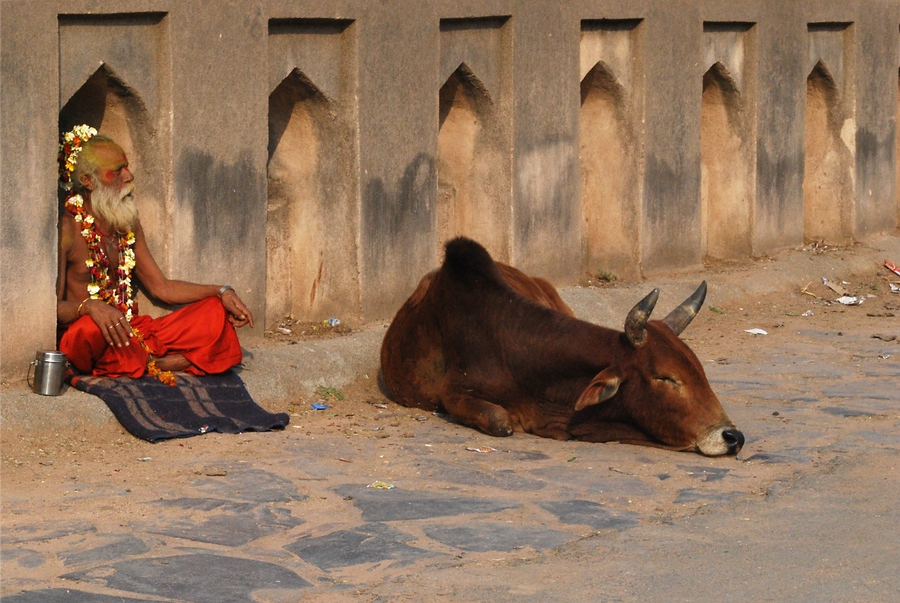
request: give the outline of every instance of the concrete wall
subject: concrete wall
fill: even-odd
[[[56,181],[57,132],[87,121],[119,140],[128,153],[137,179],[140,212],[158,263],[171,277],[233,285],[267,327],[289,314],[303,321],[338,316],[349,324],[391,317],[424,273],[439,264],[442,240],[459,233],[478,237],[496,257],[562,284],[601,274],[637,278],[697,266],[705,255],[738,260],[815,238],[844,242],[897,227],[897,136],[900,4],[888,0],[547,2],[500,0],[427,1],[148,0],[5,0],[0,4],[2,224],[0,283],[3,380],[20,380],[34,351],[55,345],[56,226],[59,208]],[[241,337],[262,336],[262,325]]]

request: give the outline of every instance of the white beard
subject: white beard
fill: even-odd
[[[129,183],[124,185],[119,189],[102,183],[95,177],[95,187],[91,195],[91,207],[94,215],[109,227],[113,232],[124,233],[133,230],[137,222],[138,214],[133,195],[134,185]]]

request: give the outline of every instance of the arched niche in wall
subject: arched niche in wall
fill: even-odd
[[[354,235],[358,219],[353,216],[348,171],[353,169],[347,132],[342,132],[334,103],[299,70],[295,69],[271,93],[269,103],[266,326],[270,328],[295,321],[321,321],[339,310],[345,313],[355,306],[357,281]]]
[[[810,242],[847,243],[852,239],[853,207],[852,155],[841,137],[844,120],[839,91],[825,64],[820,60],[807,77],[807,96],[805,122],[805,159],[803,189],[804,240]]]
[[[508,196],[501,188],[509,183],[501,176],[508,172],[504,157],[502,137],[495,119],[496,112],[489,91],[463,62],[441,87],[439,94],[438,175],[438,192],[436,214],[436,238],[441,258],[444,243],[455,236],[464,235],[480,242],[499,261],[509,262],[509,245],[510,208],[506,200]]]
[[[605,62],[598,62],[581,80],[580,146],[582,181],[582,234],[587,277],[591,279],[633,278],[639,275],[639,156],[634,128],[630,118],[628,93]]]
[[[129,161],[129,167],[134,176],[135,200],[150,249],[161,268],[166,272],[170,266],[168,250],[171,221],[165,207],[165,198],[167,185],[160,160],[155,148],[156,136],[143,101],[134,89],[127,84],[107,65],[103,63],[72,96],[61,109],[59,116],[60,132],[70,131],[75,125],[86,124],[92,126],[100,133],[110,137],[122,147]],[[142,296],[141,313],[158,313],[151,308],[148,300]],[[61,201],[65,192],[61,191]]]
[[[701,240],[704,256],[721,259],[747,258],[751,254],[752,182],[744,138],[748,134],[741,95],[730,73],[719,61],[704,74],[701,117]]]

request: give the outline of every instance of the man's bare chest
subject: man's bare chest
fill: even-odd
[[[75,239],[68,255],[67,264],[68,278],[80,282],[89,283],[94,276],[99,276],[105,272],[111,283],[115,284],[118,280],[120,254],[118,237],[101,236],[96,248],[92,251],[84,237],[80,236]]]

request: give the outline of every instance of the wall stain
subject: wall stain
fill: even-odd
[[[766,212],[773,222],[780,223],[792,207],[796,205],[795,209],[802,212],[802,185],[805,169],[804,156],[802,150],[796,152],[793,157],[787,157],[783,155],[776,155],[769,152],[765,145],[759,144],[757,154],[757,197],[766,200]]]
[[[375,273],[388,269],[397,270],[399,264],[408,267],[416,267],[423,259],[416,252],[419,245],[424,248],[431,245],[429,233],[433,232],[433,215],[437,184],[437,174],[435,158],[426,153],[419,153],[407,166],[396,188],[392,191],[381,178],[372,178],[365,184],[363,196],[364,219],[365,225],[361,230],[372,239],[366,247],[372,260]]]
[[[223,240],[236,241],[248,241],[251,231],[260,229],[256,212],[247,210],[255,205],[254,200],[265,191],[265,174],[256,170],[248,152],[244,152],[236,162],[231,164],[219,161],[208,153],[195,150],[185,150],[176,164],[175,178],[176,198],[181,200],[193,214],[194,242],[199,251],[219,250]]]

